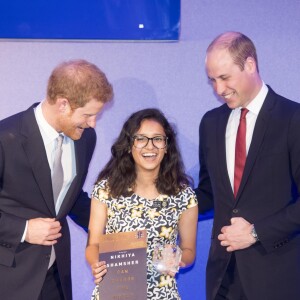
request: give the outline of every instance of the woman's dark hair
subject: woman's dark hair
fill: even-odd
[[[153,108],[149,108],[138,111],[132,114],[124,124],[120,134],[111,149],[112,156],[109,161],[99,175],[97,181],[98,182],[104,179],[108,179],[108,186],[110,193],[113,197],[117,197],[123,195],[127,196],[132,194],[132,188],[134,188],[136,177],[135,164],[130,150],[131,150],[133,143],[132,138],[140,128],[142,122],[147,119],[153,120],[159,123],[163,128],[168,139],[167,151],[161,163],[159,173],[155,183],[158,191],[163,194],[172,195],[176,194],[192,181],[190,177],[184,172],[184,168],[181,156],[176,141],[176,133],[164,115],[160,110]]]

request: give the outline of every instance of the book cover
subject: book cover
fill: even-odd
[[[99,295],[100,300],[147,300],[147,235],[146,230],[138,230],[138,231],[109,234],[101,236],[99,247],[99,256],[101,261],[106,261],[107,268],[107,272],[103,280],[99,285]]]

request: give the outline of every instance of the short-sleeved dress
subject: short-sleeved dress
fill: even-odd
[[[103,180],[96,184],[92,193],[92,197],[106,204],[108,208],[108,218],[106,228],[106,234],[146,229],[147,233],[147,300],[154,300],[162,299],[167,300],[176,300],[180,299],[178,292],[175,278],[168,275],[163,275],[157,271],[152,265],[153,250],[157,243],[170,244],[176,244],[178,228],[178,224],[181,214],[186,210],[197,205],[197,199],[191,187],[187,187],[180,192],[175,196],[160,195],[156,199],[152,200],[146,199],[135,194],[131,196],[114,198],[110,197],[106,185],[107,181]],[[96,286],[91,299],[94,300],[99,299],[98,285]]]

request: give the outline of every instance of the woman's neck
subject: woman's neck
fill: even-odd
[[[141,174],[139,175],[138,175],[135,183],[134,192],[135,193],[138,195],[148,199],[154,199],[158,197],[160,193],[158,191],[156,187],[155,182],[156,177],[152,176],[154,175]]]

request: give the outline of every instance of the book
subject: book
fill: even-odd
[[[99,261],[106,261],[107,268],[107,272],[103,279],[99,285],[99,300],[147,300],[147,234],[146,230],[137,230],[139,231],[127,232],[123,232],[103,235],[101,236],[99,246]]]

